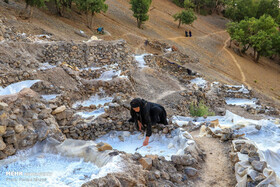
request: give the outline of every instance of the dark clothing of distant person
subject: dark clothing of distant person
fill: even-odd
[[[188,37],[188,31],[185,31],[185,36]]]
[[[189,36],[192,37],[192,33],[193,32],[189,31]]]
[[[158,104],[146,101],[146,100],[138,98],[131,100],[130,106],[131,104],[131,111],[130,109],[131,116],[131,120],[130,118],[129,122],[134,122],[136,126],[137,130],[139,130],[138,122],[139,120],[142,124],[142,128],[145,132],[146,129],[146,137],[150,137],[152,133],[152,126],[158,123],[166,125],[168,125],[167,118],[166,120],[167,115],[165,110],[164,107]],[[141,107],[139,112],[136,112],[132,109],[137,107]]]
[[[144,43],[146,47],[147,46],[149,42],[148,43],[148,39],[147,41],[146,39]]]

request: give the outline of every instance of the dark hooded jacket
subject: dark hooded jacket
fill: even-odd
[[[154,124],[159,123],[166,125],[168,125],[168,123],[166,119],[167,116],[164,107],[158,104],[150,102],[148,102],[144,99],[136,98],[131,101],[130,105],[131,105],[131,111],[130,109],[131,116],[131,120],[130,118],[129,122],[134,122],[137,129],[138,130],[139,130],[138,123],[138,119],[142,124],[142,129],[147,131],[146,132],[146,136],[150,137],[152,133],[152,125],[156,125]],[[135,112],[132,108],[135,108],[139,106],[140,107],[140,111],[139,112]]]

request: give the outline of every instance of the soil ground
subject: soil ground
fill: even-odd
[[[242,57],[236,54],[232,48],[228,48],[229,42],[229,36],[225,30],[228,20],[219,15],[205,16],[197,15],[198,19],[190,26],[183,26],[177,29],[177,24],[171,16],[181,10],[169,0],[154,0],[150,9],[150,20],[143,25],[143,29],[138,29],[136,25],[136,21],[133,17],[130,8],[129,0],[107,0],[106,3],[110,5],[107,13],[97,14],[94,19],[94,29],[102,25],[109,34],[103,35],[97,35],[95,29],[91,30],[86,27],[84,23],[85,17],[76,11],[71,12],[67,12],[64,18],[58,16],[46,10],[41,10],[35,9],[33,18],[25,20],[19,17],[19,12],[24,10],[24,4],[21,0],[20,3],[11,0],[10,6],[0,0],[0,18],[20,33],[35,34],[52,33],[54,38],[70,41],[79,41],[88,39],[75,34],[75,31],[82,30],[89,36],[96,35],[100,38],[107,40],[124,38],[135,53],[144,53],[143,43],[145,39],[153,40],[155,39],[172,45],[176,45],[180,50],[188,55],[193,59],[195,58],[199,59],[199,63],[186,64],[185,66],[196,71],[205,76],[206,80],[232,84],[243,84],[251,88],[262,98],[271,104],[280,106],[280,65],[266,58],[261,58],[259,63],[255,63],[252,59],[249,54]],[[207,155],[205,164],[201,171],[199,180],[196,181],[196,186],[235,186],[235,178],[230,165],[228,154],[228,150],[229,145],[220,143],[218,139],[204,137],[200,138],[196,137],[194,132],[195,140]],[[143,84],[138,89],[139,95],[156,102],[158,102],[167,96],[172,96],[172,98],[179,98],[175,93],[183,88],[169,76],[162,75],[160,79],[154,79],[152,70],[144,69],[136,75],[138,82]],[[184,33],[186,29],[192,31],[194,37],[188,38],[184,37]],[[146,48],[146,51],[153,53],[154,49]]]
[[[250,52],[242,57],[235,53],[232,48],[228,48],[229,42],[229,36],[225,30],[228,20],[219,15],[205,16],[197,15],[197,20],[190,26],[184,25],[177,29],[177,22],[175,22],[171,16],[182,9],[172,3],[172,0],[153,0],[149,13],[150,19],[143,25],[143,29],[137,28],[136,21],[133,17],[130,8],[129,0],[107,0],[106,2],[110,6],[106,13],[97,14],[94,19],[93,28],[103,26],[108,33],[107,35],[99,35],[93,30],[88,29],[84,23],[85,18],[74,9],[74,11],[65,13],[65,17],[60,17],[44,9],[40,12],[37,8],[32,19],[24,20],[19,17],[19,12],[24,10],[25,6],[23,2],[17,3],[11,0],[11,4],[7,5],[1,0],[0,3],[0,18],[5,17],[9,18],[8,23],[20,32],[33,34],[52,33],[54,37],[66,40],[88,40],[75,34],[75,31],[82,30],[89,36],[96,35],[100,38],[107,40],[123,38],[133,47],[134,51],[140,53],[144,51],[140,49],[144,39],[156,39],[176,46],[183,52],[187,54],[192,58],[199,58],[199,63],[186,64],[186,66],[201,73],[210,81],[219,81],[224,83],[237,84],[243,84],[251,88],[261,96],[272,104],[280,105],[280,65],[269,59],[262,57],[259,63],[255,63],[250,56]],[[194,36],[190,38],[184,37],[184,30],[191,30]]]
[[[205,163],[202,164],[202,168],[199,172],[199,179],[195,182],[195,186],[202,187],[210,186],[213,187],[219,187],[223,186],[224,187],[235,186],[236,182],[234,175],[234,171],[232,167],[232,164],[229,158],[229,148],[230,146],[228,142],[222,144],[219,139],[217,139],[210,137],[198,137],[199,131],[195,131],[191,133],[199,147],[206,153]]]

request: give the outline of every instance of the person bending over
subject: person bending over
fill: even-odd
[[[130,114],[131,112],[131,117],[128,122],[134,122],[137,129],[137,130],[142,131],[146,131],[146,137],[143,143],[143,147],[144,146],[148,145],[149,141],[149,137],[151,136],[152,132],[152,126],[158,123],[166,125],[168,125],[166,112],[163,106],[160,105],[155,103],[149,102],[143,99],[138,98],[134,98],[130,103],[131,107]]]

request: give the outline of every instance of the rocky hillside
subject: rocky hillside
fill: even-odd
[[[165,26],[174,24],[171,18],[161,19],[154,17],[161,15],[172,14],[179,9],[168,0],[154,1],[150,21],[142,31],[136,29],[132,18],[124,17],[124,12],[128,12],[128,1],[108,1],[111,6],[107,14],[98,15],[96,24],[103,24],[110,34],[99,36],[100,40],[95,37],[83,37],[78,30],[85,30],[88,36],[95,34],[84,27],[82,23],[75,23],[64,18],[57,18],[46,11],[36,10],[33,19],[25,21],[18,17],[17,10],[23,9],[23,4],[12,1],[9,6],[0,1],[1,18],[0,23],[0,138],[0,165],[9,168],[10,159],[17,158],[17,153],[32,148],[42,153],[55,149],[54,154],[73,157],[80,157],[97,165],[101,168],[112,160],[122,159],[122,171],[111,172],[106,176],[82,179],[83,186],[160,186],[164,185],[173,186],[235,186],[235,183],[255,186],[259,184],[277,184],[276,175],[270,166],[270,162],[258,151],[264,151],[246,140],[252,138],[240,130],[250,125],[260,133],[267,127],[263,125],[255,125],[255,120],[271,118],[273,127],[277,125],[280,112],[277,97],[278,84],[274,87],[275,80],[270,80],[267,74],[267,85],[262,85],[265,78],[259,79],[261,86],[257,85],[253,86],[248,77],[252,72],[244,66],[237,65],[239,57],[229,51],[223,41],[227,34],[223,31],[213,32],[217,28],[224,29],[225,20],[218,16],[213,16],[213,23],[209,17],[198,17],[202,24],[196,22],[192,28],[198,36],[187,41],[179,35],[183,30],[173,29],[164,30]],[[128,122],[130,107],[129,103],[135,96],[161,104],[167,109],[169,125],[156,125],[152,130],[155,137],[162,137],[171,142],[155,155],[143,155],[136,151],[129,153],[116,147],[129,138],[138,135],[133,124]],[[191,118],[191,106],[199,103],[203,103],[215,117]],[[237,122],[229,116],[229,111],[253,120],[245,123]],[[106,135],[119,141],[114,147],[104,142],[97,142]],[[234,63],[225,64],[220,58],[227,59],[230,55]],[[160,154],[172,149],[169,160]],[[212,34],[201,32],[203,25],[210,29]],[[245,78],[240,80],[240,76],[235,72],[236,67]],[[263,89],[273,86],[268,92],[259,93]],[[270,70],[272,78],[279,69]],[[153,154],[154,148],[151,142],[149,147]],[[217,54],[216,48],[225,45]],[[245,168],[248,172],[242,173],[239,168]],[[277,140],[273,139],[273,144],[278,145]],[[77,21],[83,18],[73,16]],[[215,144],[215,150],[208,148]],[[235,172],[230,168],[235,164]],[[40,145],[45,149],[36,149]],[[225,128],[228,123],[233,126]],[[71,149],[78,151],[74,154]],[[5,8],[9,9],[10,13]]]

